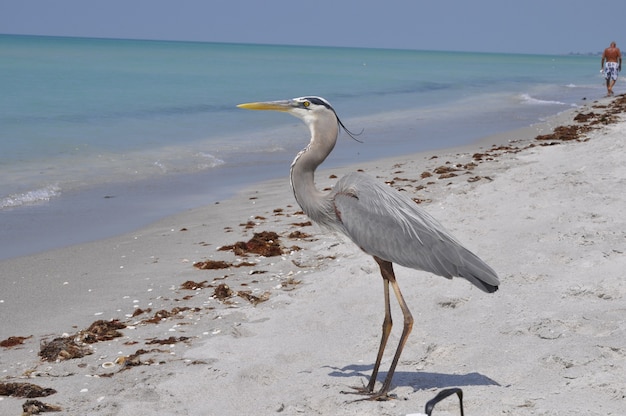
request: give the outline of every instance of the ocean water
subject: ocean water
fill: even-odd
[[[286,176],[293,156],[308,142],[308,132],[298,120],[279,113],[251,112],[236,108],[237,103],[317,95],[327,97],[350,130],[363,131],[360,143],[342,138],[325,166],[333,166],[470,143],[484,136],[536,123],[544,118],[602,96],[604,89],[597,57],[496,54],[395,50],[41,37],[0,35],[0,259],[130,231],[164,216],[224,199],[241,186],[265,179]]]

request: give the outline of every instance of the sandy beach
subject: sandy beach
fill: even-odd
[[[626,96],[600,100],[531,127],[491,137],[469,147],[407,156],[317,172],[318,188],[327,188],[346,172],[360,169],[405,192],[497,271],[502,282],[499,292],[488,296],[462,279],[448,280],[422,272],[397,267],[397,278],[416,321],[396,372],[391,392],[396,399],[383,402],[353,401],[356,397],[341,392],[368,382],[378,346],[383,313],[382,282],[375,262],[344,238],[323,232],[301,213],[290,190],[286,165],[284,178],[245,189],[234,198],[167,218],[141,230],[108,239],[0,262],[1,289],[0,294],[0,391],[30,392],[31,397],[0,396],[1,415],[20,415],[27,400],[36,400],[63,415],[405,415],[424,411],[424,404],[443,388],[462,387],[466,415],[623,415],[626,408],[626,275],[626,166],[623,161],[626,142]],[[392,309],[396,322],[378,379],[384,378],[401,331],[401,313]],[[436,405],[435,415],[458,415],[458,402],[452,397]],[[309,138],[302,128],[303,147]]]

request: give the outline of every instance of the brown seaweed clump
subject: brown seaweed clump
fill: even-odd
[[[119,331],[127,326],[118,320],[105,321],[99,320],[92,323],[88,329],[80,331],[74,335],[67,337],[58,337],[47,343],[43,342],[40,349],[39,356],[45,360],[51,362],[76,358],[80,358],[93,353],[87,344],[92,344],[98,342],[111,340],[124,334]]]
[[[170,311],[164,310],[160,310],[154,313],[153,317],[140,321],[145,324],[155,324],[159,323],[167,318],[174,317],[180,313],[192,309],[188,307],[175,307]],[[199,309],[195,308],[192,310],[196,311]]]
[[[31,336],[26,337],[18,336],[11,336],[6,339],[1,341],[0,342],[0,347],[7,348],[8,348],[23,344],[25,340],[26,340],[33,337]]]
[[[15,383],[0,383],[0,396],[7,396],[27,398],[45,397],[56,393],[56,390],[49,388],[43,388],[35,384],[29,383],[13,382]]]
[[[111,340],[124,335],[117,330],[126,328],[126,325],[118,320],[104,321],[106,320],[99,320],[92,323],[88,329],[83,331],[79,332],[78,336],[84,343],[91,344],[98,342]]]
[[[567,141],[578,140],[584,132],[588,131],[588,128],[577,126],[560,126],[555,128],[553,133],[544,135],[538,135],[535,139],[539,141],[547,141],[551,140],[558,141]]]
[[[220,284],[215,288],[213,296],[217,299],[223,301],[228,298],[232,297],[235,293],[230,289],[228,285],[224,284]]]
[[[259,233],[255,233],[249,241],[245,242],[236,242],[235,244],[221,247],[219,250],[224,251],[233,251],[236,255],[243,256],[250,254],[258,254],[267,257],[278,256],[283,254],[282,248],[281,248],[278,234],[270,231],[264,231]]]
[[[22,406],[23,411],[22,416],[27,416],[34,415],[46,412],[57,412],[62,411],[62,408],[59,406],[49,404],[36,400],[27,400]]]
[[[196,290],[204,288],[207,286],[207,281],[198,282],[194,282],[194,281],[189,280],[181,284],[181,289],[186,290]],[[194,266],[196,266],[195,263]]]
[[[147,341],[146,340],[146,345],[151,345],[155,344],[164,345],[171,345],[180,342],[184,342],[189,340],[189,337],[182,336],[177,338],[172,336],[166,339],[154,339]]]
[[[201,270],[213,270],[226,269],[232,266],[232,264],[224,261],[207,260],[205,261],[197,262],[193,264],[194,267]]]
[[[47,343],[42,343],[39,354],[39,356],[45,360],[50,362],[66,360],[76,358],[81,358],[92,353],[91,349],[87,346],[78,344],[73,337],[58,337]]]
[[[270,293],[265,291],[262,295],[258,296],[254,295],[249,291],[238,291],[236,295],[248,301],[253,305],[255,306],[260,303],[267,301],[270,297]]]

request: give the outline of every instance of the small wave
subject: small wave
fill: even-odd
[[[31,205],[49,201],[52,198],[60,195],[61,191],[60,187],[57,185],[51,185],[38,189],[22,193],[14,194],[8,196],[0,199],[0,209],[14,208],[26,205]]]
[[[223,165],[226,162],[208,153],[202,152],[198,152],[196,155],[201,158],[201,160],[205,163],[203,163],[198,164],[207,168],[211,168]]]
[[[558,101],[548,100],[544,100],[538,99],[533,97],[528,94],[521,94],[519,97],[522,103],[526,104],[535,105],[567,105],[566,103]]]
[[[152,167],[156,168],[157,173],[161,174],[193,172],[211,169],[225,164],[226,162],[208,153],[200,152],[195,153],[185,153],[177,155],[174,157],[165,157],[161,159],[158,159],[151,163]]]

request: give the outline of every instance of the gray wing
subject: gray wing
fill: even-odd
[[[410,198],[389,186],[361,173],[352,173],[341,179],[333,190],[333,199],[335,212],[341,224],[341,230],[366,253],[403,266],[426,271],[448,278],[456,276],[465,278],[485,292],[492,292],[498,289],[499,280],[495,271],[474,254],[464,247],[435,219],[416,205]]]

